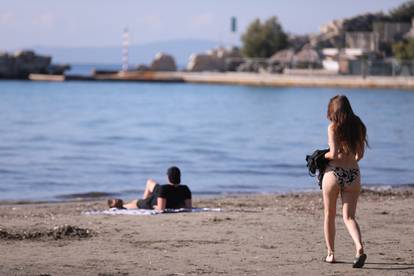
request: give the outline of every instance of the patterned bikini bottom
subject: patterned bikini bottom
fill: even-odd
[[[359,169],[357,168],[349,168],[347,169],[339,167],[329,167],[333,169],[332,170],[337,179],[338,183],[342,190],[343,188],[344,190],[345,185],[350,185],[354,183],[354,182],[358,177],[360,173]]]

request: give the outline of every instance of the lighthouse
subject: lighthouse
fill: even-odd
[[[122,72],[127,72],[128,70],[129,49],[129,40],[130,40],[128,28],[125,28],[123,32],[122,41]]]

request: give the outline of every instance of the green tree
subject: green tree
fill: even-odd
[[[246,32],[242,36],[243,47],[242,50],[245,56],[250,57],[256,57],[265,58],[269,57],[274,54],[274,53],[287,47],[287,35],[283,30],[281,25],[278,21],[277,17],[271,17],[263,23],[258,19],[254,20],[248,27]]]
[[[414,1],[410,0],[393,9],[389,12],[389,15],[392,21],[399,22],[411,22],[411,18],[414,17]]]
[[[395,57],[400,60],[414,60],[414,39],[412,38],[410,39],[405,41],[401,41],[397,43],[394,44],[392,48]]]

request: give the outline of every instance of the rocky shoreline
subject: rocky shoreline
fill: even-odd
[[[9,53],[0,53],[0,79],[28,79],[30,74],[63,75],[66,70],[70,69],[70,66],[65,64],[52,64],[52,58],[48,56],[39,55],[29,50],[19,51],[13,54]]]

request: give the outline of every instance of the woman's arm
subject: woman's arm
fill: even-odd
[[[328,143],[330,151],[325,154],[325,158],[330,160],[334,160],[338,158],[338,146],[336,141],[335,136],[333,129],[333,125],[331,123],[328,127]]]
[[[157,200],[157,205],[155,205],[152,207],[156,210],[158,210],[163,211],[166,207],[166,198],[164,198],[158,197]]]
[[[356,161],[360,161],[364,156],[364,146],[359,145],[357,149],[357,152],[355,157]]]

